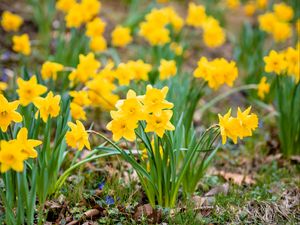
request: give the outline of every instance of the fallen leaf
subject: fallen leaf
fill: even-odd
[[[242,185],[242,183],[251,184],[255,184],[255,181],[249,176],[241,174],[236,173],[232,173],[223,171],[218,171],[216,175],[222,176],[225,180],[230,181],[231,179],[233,183],[240,185]]]
[[[91,209],[87,211],[83,214],[88,218],[91,218],[96,216],[100,214],[100,211],[97,209]]]
[[[146,204],[141,206],[140,206],[136,208],[136,213],[135,211],[134,217],[137,221],[138,220],[143,216],[145,216],[154,223],[158,223],[161,220],[162,214],[161,210],[157,210],[153,209],[151,205],[150,204]]]

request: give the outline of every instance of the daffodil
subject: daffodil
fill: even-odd
[[[61,64],[55,62],[47,61],[43,63],[41,70],[41,74],[43,79],[48,79],[53,78],[51,79],[56,80],[57,78],[57,73],[62,71],[64,68],[65,67]]]
[[[0,81],[0,94],[7,89],[7,85],[8,87],[7,83],[3,82]]]
[[[77,119],[76,124],[69,121],[68,125],[71,129],[71,131],[68,131],[66,134],[66,141],[69,146],[76,149],[81,150],[85,147],[90,150],[91,149],[90,144],[88,138],[88,134],[83,124],[78,120]]]
[[[22,153],[23,153],[26,155],[26,159],[29,158],[36,158],[38,154],[36,150],[34,148],[42,144],[42,141],[32,139],[28,139],[28,132],[27,128],[21,128],[18,133],[16,141],[20,148]]]
[[[259,84],[258,85],[258,96],[262,99],[264,99],[266,93],[267,94],[268,94],[270,89],[270,84],[267,83],[267,79],[266,77],[262,77]]]
[[[159,71],[160,79],[163,80],[167,79],[172,76],[175,76],[177,72],[177,69],[175,60],[168,60],[162,59],[160,62]]]
[[[142,60],[138,60],[136,61],[128,61],[127,65],[128,65],[133,73],[133,78],[136,80],[142,80],[147,81],[148,79],[148,75],[152,68],[151,64],[144,63]]]
[[[194,27],[198,27],[202,26],[204,22],[206,19],[206,14],[205,7],[201,5],[197,5],[194,3],[189,3],[188,10],[188,15],[186,21],[187,25],[194,26]]]
[[[106,50],[107,48],[107,44],[105,38],[102,36],[97,36],[92,38],[91,37],[90,44],[90,49],[94,52],[102,52]]]
[[[80,90],[82,91],[70,91],[69,94],[74,99],[71,101],[81,106],[88,106],[92,103],[91,102],[88,96],[88,92],[84,90]]]
[[[132,65],[123,63],[120,63],[117,68],[115,72],[115,75],[118,80],[120,86],[121,85],[127,86],[129,85],[131,80],[133,80],[135,75],[135,71],[132,69]]]
[[[78,103],[71,102],[70,105],[70,111],[71,115],[74,120],[86,120],[86,114],[84,110],[83,106],[76,104]]]
[[[76,0],[58,0],[56,3],[56,8],[61,11],[65,13],[69,13],[67,12],[76,4]]]
[[[13,43],[13,47],[12,47],[15,52],[20,53],[21,53],[27,56],[30,55],[31,51],[30,41],[29,38],[28,34],[24,34],[19,36],[18,35],[14,35],[12,39]]]
[[[59,95],[54,96],[53,94],[54,93],[50,91],[45,98],[39,97],[36,98],[34,102],[34,105],[38,108],[38,112],[43,121],[46,123],[48,119],[48,117],[50,117],[54,118],[58,116],[60,111],[60,102],[61,96]],[[37,113],[36,117],[38,115]]]
[[[238,135],[241,139],[245,137],[252,136],[252,132],[258,127],[258,118],[256,114],[252,113],[250,115],[251,107],[251,106],[244,111],[240,111],[242,110],[238,107],[237,115],[237,119],[239,122],[240,127],[240,131],[239,135]]]
[[[149,113],[153,113],[159,116],[162,112],[164,110],[173,108],[173,104],[169,102],[166,100],[165,99],[169,89],[167,88],[169,87],[165,87],[160,90],[160,89],[153,88],[151,85],[147,85],[146,93],[144,97],[143,95],[142,101],[144,105],[145,111],[145,112]]]
[[[36,98],[43,94],[47,91],[47,88],[44,86],[37,83],[37,79],[36,76],[33,76],[29,79],[31,80],[26,81],[21,78],[18,78],[17,81],[18,87],[17,92],[19,96],[20,104],[24,106],[26,106],[33,102]]]
[[[282,73],[286,70],[287,66],[287,64],[285,60],[284,55],[283,53],[277,53],[276,51],[272,50],[269,54],[269,55],[264,57],[265,67],[265,71],[268,73],[274,72],[275,73],[278,75]]]
[[[136,121],[132,120],[125,120],[121,117],[114,115],[114,113],[111,113],[113,120],[108,123],[106,127],[109,130],[113,133],[113,140],[115,141],[119,141],[122,137],[129,141],[134,141],[136,137],[135,132],[135,130],[137,127],[138,126]]]
[[[170,110],[163,110],[160,114],[160,115],[153,114],[149,114],[146,119],[147,125],[145,129],[145,132],[155,132],[158,136],[162,138],[166,130],[173,131],[171,130],[175,130],[175,128],[170,121],[171,117],[172,119],[173,112]]]
[[[20,16],[15,14],[8,11],[4,11],[2,15],[1,24],[1,25],[6,32],[12,31],[17,32],[22,24],[23,24],[23,20]]]
[[[0,162],[1,168],[0,166],[1,173],[4,173],[11,169],[12,169],[18,172],[22,172],[24,168],[24,161],[27,157],[27,155],[23,152],[21,150],[17,141],[13,140],[9,141],[0,141]]]
[[[130,43],[132,42],[132,37],[130,33],[130,28],[119,26],[118,26],[113,30],[112,35],[112,45],[118,47],[124,47]]]
[[[22,116],[15,110],[17,109],[19,105],[19,101],[8,102],[6,98],[1,94],[0,95],[0,106],[1,104],[0,111],[0,127],[3,132],[6,132],[9,125],[13,122],[21,122],[22,120]]]
[[[219,122],[220,130],[222,138],[222,144],[225,144],[228,136],[235,144],[237,143],[237,139],[240,132],[240,128],[238,120],[235,118],[231,117],[231,109],[223,116],[219,114],[218,116],[219,118]]]
[[[275,4],[274,3],[273,9],[275,14],[279,20],[285,21],[289,21],[293,19],[294,13],[293,8],[290,6],[282,2],[283,3]]]
[[[91,38],[96,38],[94,37],[102,36],[104,32],[106,25],[106,23],[100,18],[98,17],[94,19],[93,20],[86,24],[86,35]]]

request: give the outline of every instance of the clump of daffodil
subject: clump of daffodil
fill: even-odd
[[[294,13],[292,7],[289,6],[284,3],[278,3],[280,4],[275,4],[273,8],[274,12],[268,12],[264,14],[259,16],[258,21],[259,19],[259,23],[260,29],[272,35],[275,41],[277,42],[281,42],[285,41],[292,36],[292,28],[290,24],[288,23],[293,19]]]
[[[38,140],[28,139],[28,132],[27,128],[21,128],[18,133],[16,139],[8,141],[1,141],[0,144],[0,171],[3,173],[7,172],[8,170],[12,169],[18,172],[22,172],[24,167],[24,161],[28,159],[29,158],[36,158],[38,154],[36,150],[34,148],[42,144],[42,142]]]
[[[13,47],[12,47],[15,52],[23,54],[27,56],[30,55],[31,51],[30,41],[29,38],[28,34],[24,34],[20,35],[14,35],[12,39],[13,43]]]
[[[266,77],[262,77],[258,85],[258,96],[262,99],[266,98],[265,97],[265,94],[268,94],[270,90],[270,85],[271,84],[267,83],[267,79]]]
[[[107,49],[107,45],[106,40],[103,35],[106,25],[106,24],[101,18],[97,17],[96,18],[86,24],[86,34],[90,39],[90,49],[94,52],[101,52],[106,50]]]
[[[221,85],[226,84],[231,87],[232,87],[234,82],[238,76],[238,70],[234,61],[232,61],[228,62],[226,59],[222,58],[218,58],[211,61],[208,61],[206,57],[201,57],[201,58],[198,62],[198,66],[194,72],[194,77],[198,78],[202,78],[206,81],[208,82],[208,86],[216,91]]]
[[[288,47],[287,49],[281,52],[276,52],[275,50],[271,50],[269,54],[269,55],[264,57],[265,67],[265,71],[268,73],[274,73],[278,75],[282,75],[286,74],[290,76],[294,77],[295,82],[298,83],[300,79],[300,62],[299,49]]]
[[[183,19],[178,15],[172,7],[164,7],[166,8],[156,9],[152,9],[152,11],[146,15],[145,19],[146,20],[141,23],[140,24],[140,28],[139,35],[146,39],[150,44],[154,46],[159,45],[164,45],[170,42],[171,41],[170,36],[170,31],[167,27],[167,25],[171,25],[174,30],[176,33],[180,31],[181,31],[182,27],[183,27],[184,23]]]
[[[39,97],[38,97],[34,100],[34,104],[38,109],[36,116],[39,114],[43,121],[46,123],[49,117],[54,118],[58,116],[60,111],[60,102],[61,96],[59,95],[54,96],[53,92],[50,91],[45,98]]]
[[[22,117],[21,114],[16,111],[19,105],[19,101],[8,102],[8,101],[1,93],[0,95],[0,106],[1,104],[0,113],[0,127],[3,132],[6,132],[9,125],[13,122],[17,122],[17,123],[22,121]]]
[[[77,83],[77,82],[86,83],[90,78],[94,77],[97,72],[97,71],[101,65],[101,64],[97,59],[96,61],[94,53],[89,53],[86,55],[80,54],[79,57],[79,64],[78,64],[76,69],[70,73],[69,78],[72,82]]]
[[[154,88],[148,84],[146,94],[143,96],[137,96],[133,90],[129,90],[127,94],[126,99],[118,101],[116,105],[117,111],[111,111],[111,116],[113,120],[106,126],[108,130],[112,131],[113,135],[113,140],[116,141],[120,140],[123,137],[130,141],[134,141],[136,138],[135,130],[138,126],[138,121],[146,121],[146,125],[145,132],[152,132],[156,133],[159,137],[163,137],[164,133],[168,130],[174,130],[175,128],[170,121],[173,113],[172,112],[173,104],[165,100],[166,95],[168,91],[168,87],[164,87],[162,90]]]
[[[33,102],[36,98],[43,94],[47,91],[47,88],[44,86],[37,83],[37,79],[36,76],[33,76],[29,79],[31,80],[26,81],[21,78],[18,78],[17,81],[18,87],[17,92],[19,96],[19,100],[21,105],[26,106]]]
[[[19,15],[12,13],[8,11],[4,11],[2,14],[1,25],[4,30],[8,32],[12,31],[17,32],[22,24],[23,24],[23,19]]]
[[[265,9],[268,5],[268,0],[256,0],[255,3],[258,9]]]
[[[101,4],[100,1],[96,0],[81,0],[80,2],[74,1],[61,0],[57,3],[56,7],[62,11],[66,12],[65,18],[67,27],[71,28],[73,27],[78,29],[81,25],[90,21],[99,13],[101,8]]]
[[[78,120],[76,120],[76,124],[71,122],[68,123],[68,126],[72,129],[66,133],[66,142],[70,147],[78,149],[80,151],[85,147],[90,150],[90,144],[88,138],[88,134],[83,124]]]
[[[131,33],[130,28],[121,26],[119,25],[113,30],[111,35],[112,37],[112,45],[116,47],[124,47],[132,42],[132,37],[130,33]]]
[[[253,131],[258,127],[258,118],[256,114],[252,113],[250,115],[251,107],[250,107],[245,110],[246,111],[242,111],[240,110],[242,109],[238,108],[237,116],[232,118],[231,113],[231,109],[223,116],[219,114],[219,122],[220,130],[222,138],[222,144],[226,144],[227,138],[230,138],[236,145],[238,138],[242,139],[246,137],[252,136]]]
[[[160,62],[159,71],[159,75],[161,80],[163,80],[168,79],[168,78],[176,75],[177,71],[176,63],[175,60],[168,60],[162,59]]]
[[[63,71],[64,67],[63,65],[55,62],[47,61],[45,62],[44,62],[41,68],[41,72],[42,78],[46,80],[52,78],[54,80],[58,79],[57,78],[57,73]]]

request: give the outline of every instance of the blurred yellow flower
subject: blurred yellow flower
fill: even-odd
[[[19,16],[8,11],[4,11],[2,15],[1,24],[2,28],[6,31],[8,32],[11,31],[17,32],[22,24],[23,24],[23,20],[22,17]]]
[[[77,28],[81,26],[84,22],[84,18],[82,8],[80,4],[76,3],[75,3],[68,12],[65,17],[66,25],[69,28]]]
[[[130,33],[130,28],[125,27],[118,25],[112,32],[112,45],[118,47],[125,47],[127,45],[132,42],[132,37]]]
[[[288,75],[293,76],[294,76],[295,80],[296,84],[297,83],[299,82],[300,70],[300,53],[299,49],[291,48],[293,47],[288,47],[285,51],[284,53],[286,62],[287,62],[287,69]]]
[[[101,8],[101,2],[98,0],[82,0],[80,4],[81,10],[82,10],[83,20],[84,22],[88,22],[89,21],[99,13]]]
[[[71,117],[75,120],[86,120],[87,118],[86,119],[86,114],[84,110],[84,107],[76,103],[72,102],[70,104],[70,109]]]
[[[276,51],[272,50],[269,54],[269,55],[264,57],[265,66],[265,70],[267,73],[271,73],[273,72],[279,75],[285,71],[287,67],[287,63],[286,63],[284,54],[282,53],[277,53]]]
[[[52,78],[54,80],[58,79],[57,78],[57,73],[63,71],[64,67],[63,65],[55,62],[47,61],[45,62],[44,62],[41,68],[41,74],[43,79],[46,80]]]
[[[142,80],[147,81],[148,79],[148,75],[152,68],[152,65],[150,64],[145,63],[141,60],[140,59],[136,61],[128,61],[128,65],[131,69],[134,74],[133,76],[135,80]]]
[[[279,21],[278,20],[275,15],[275,14],[271,12],[266,12],[268,13],[263,14],[258,17],[259,25],[260,29],[269,33],[271,33],[273,31],[275,23]]]
[[[7,85],[8,87],[7,83],[3,82],[0,81],[0,94],[7,89]]]
[[[270,85],[271,84],[267,83],[267,79],[266,77],[262,77],[259,84],[258,85],[258,96],[262,99],[263,99],[265,98],[265,94],[268,94],[270,89]]]
[[[250,1],[252,2],[250,2],[246,4],[245,3],[244,9],[245,15],[249,17],[253,16],[256,10],[256,6],[254,2]]]
[[[226,4],[229,9],[237,9],[240,5],[240,1],[238,0],[226,0]]]
[[[256,0],[256,6],[260,9],[265,9],[268,5],[268,0]]]
[[[94,38],[98,36],[102,36],[104,32],[106,25],[106,23],[100,18],[98,17],[94,19],[86,24],[86,35],[91,38]]]
[[[159,75],[161,80],[163,80],[167,79],[172,76],[175,76],[177,72],[177,69],[175,60],[169,60],[161,59],[159,69]]]
[[[71,8],[76,4],[76,0],[58,0],[56,3],[56,9],[57,9],[65,13],[68,13]]]
[[[102,52],[106,50],[107,48],[107,43],[104,37],[102,36],[96,36],[92,38],[91,37],[90,44],[90,49],[94,52]]]
[[[215,48],[220,46],[223,45],[226,39],[226,36],[224,31],[217,20],[216,19],[212,17],[208,17],[203,24],[203,29],[204,33],[203,34],[203,38],[205,45],[211,48]]]
[[[274,25],[272,33],[273,36],[275,41],[278,42],[282,42],[286,40],[291,37],[292,33],[292,30],[291,25],[285,22],[281,22],[279,21],[274,24]]]
[[[88,106],[92,103],[91,102],[88,96],[88,92],[84,90],[80,90],[82,91],[70,91],[69,94],[73,99],[72,98],[72,102],[73,102],[81,106]]]
[[[15,91],[17,92],[19,96],[19,100],[21,105],[26,106],[33,102],[38,97],[43,94],[47,91],[47,87],[46,87],[42,85],[38,84],[36,76],[35,75],[31,77],[30,80],[26,81],[21,78],[19,78],[17,79],[17,83],[19,88]]]
[[[83,124],[78,120],[76,120],[76,124],[71,122],[68,122],[68,126],[72,129],[66,133],[66,142],[68,146],[78,149],[80,151],[85,147],[90,150],[91,150],[90,143],[89,144],[88,134]]]
[[[188,25],[196,27],[201,27],[206,19],[206,14],[205,7],[201,5],[195,5],[197,4],[190,2],[188,8],[188,15],[186,19],[187,26]]]
[[[132,65],[123,63],[120,63],[117,68],[115,72],[115,75],[118,80],[119,84],[119,85],[123,86],[127,86],[131,83],[129,82],[134,79],[135,73],[132,68]]]
[[[31,51],[30,42],[28,34],[24,34],[19,36],[18,35],[14,35],[12,39],[13,43],[13,47],[12,47],[15,52],[20,53],[21,53],[27,56],[30,55]]]
[[[36,98],[34,102],[34,104],[38,109],[38,113],[37,111],[36,116],[37,118],[39,112],[40,116],[45,123],[47,123],[48,117],[54,118],[58,116],[60,111],[60,104],[61,96],[59,95],[54,96],[52,91],[50,91],[45,98],[39,97]]]
[[[175,42],[173,42],[170,44],[170,48],[175,54],[175,55],[179,56],[182,55],[183,51],[183,49],[181,45]]]
[[[6,98],[1,94],[0,95],[0,106],[1,104],[0,113],[0,127],[2,131],[2,132],[6,132],[9,125],[13,122],[20,122],[22,121],[22,117],[21,114],[16,111],[19,105],[19,101],[8,102]]]
[[[279,20],[285,21],[287,22],[293,19],[294,13],[293,8],[290,6],[282,2],[283,3],[274,4],[273,7],[274,12],[276,16]]]

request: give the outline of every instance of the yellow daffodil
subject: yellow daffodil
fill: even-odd
[[[265,67],[265,71],[268,73],[274,72],[275,73],[278,75],[282,73],[286,70],[287,66],[287,64],[285,60],[284,55],[283,53],[277,53],[276,51],[272,50],[269,54],[269,55],[264,57]]]
[[[169,102],[166,100],[165,99],[169,89],[167,88],[169,87],[165,87],[160,90],[160,89],[153,88],[151,85],[147,85],[146,93],[144,97],[143,95],[142,101],[144,105],[146,114],[147,113],[152,113],[158,116],[162,113],[163,110],[173,108],[173,104]]]
[[[293,19],[294,13],[293,8],[290,6],[282,2],[283,3],[274,4],[273,6],[274,12],[276,16],[279,20],[285,21],[289,21]]]
[[[149,114],[146,119],[147,125],[145,129],[145,132],[155,132],[158,136],[162,138],[166,130],[173,131],[171,130],[175,130],[175,127],[171,124],[170,119],[172,118],[173,112],[170,110],[163,110],[160,114],[160,115],[153,114]]]
[[[17,32],[22,24],[23,24],[23,18],[18,15],[12,13],[8,11],[4,11],[2,15],[1,24],[1,25],[5,31],[9,32],[12,31]]]
[[[106,23],[100,18],[98,17],[94,19],[93,20],[86,24],[86,35],[91,38],[96,38],[94,37],[102,36],[104,32],[106,25]]]
[[[216,19],[212,17],[208,17],[205,21],[203,25],[203,32],[204,30],[203,36],[203,40],[206,46],[211,48],[215,48],[220,46],[223,45],[226,39],[226,36],[224,31],[217,20]]]
[[[266,32],[271,33],[273,31],[275,23],[279,21],[278,20],[275,15],[275,14],[271,12],[268,12],[264,14],[259,16],[258,18],[259,24],[260,29]]]
[[[6,132],[9,125],[13,122],[21,122],[22,120],[22,116],[15,110],[17,109],[19,105],[19,101],[8,102],[6,98],[1,94],[0,95],[0,127],[3,132]]]
[[[54,80],[58,79],[57,78],[57,73],[63,71],[64,67],[63,65],[55,62],[47,61],[43,63],[41,70],[41,74],[43,79],[48,79],[52,78]]]
[[[201,27],[206,19],[206,14],[205,7],[201,5],[197,5],[194,3],[189,3],[188,10],[188,17],[187,15],[186,21],[187,25],[193,26],[196,27]]]
[[[124,47],[130,43],[132,42],[132,37],[130,33],[130,28],[119,26],[118,26],[113,30],[112,35],[112,45],[118,47]]]
[[[92,38],[91,37],[90,44],[90,49],[94,52],[102,52],[106,50],[107,48],[107,44],[106,39],[102,36],[97,36]]]
[[[17,92],[19,96],[20,104],[24,106],[26,106],[33,102],[36,98],[43,94],[47,91],[47,88],[44,86],[37,83],[37,79],[36,76],[33,76],[29,79],[31,80],[26,81],[21,78],[18,78],[17,81],[18,87]]]
[[[56,9],[57,9],[65,13],[68,13],[71,8],[76,4],[76,0],[58,0],[56,3]]]
[[[72,6],[68,11],[65,17],[66,25],[69,28],[78,28],[82,25],[84,21],[84,17],[81,5],[78,3],[76,3],[72,5]]]
[[[134,79],[135,74],[133,70],[131,65],[130,64],[120,63],[117,68],[115,72],[115,75],[118,80],[120,86],[121,85],[127,86],[131,83],[129,82]]]
[[[240,131],[240,129],[238,121],[236,118],[231,117],[231,109],[223,116],[222,116],[219,114],[218,113],[220,130],[222,138],[222,144],[225,144],[228,136],[236,145],[237,142],[238,134]]]
[[[159,75],[161,80],[163,80],[167,79],[172,76],[175,76],[177,72],[177,69],[175,60],[168,60],[162,59],[160,62],[159,71]]]
[[[26,155],[26,159],[29,158],[36,158],[38,154],[36,150],[34,148],[42,144],[42,141],[32,139],[28,139],[28,132],[27,128],[21,128],[18,133],[16,141],[17,142],[22,153],[23,153]]]
[[[251,2],[247,3],[244,7],[244,11],[245,15],[249,17],[253,16],[256,10],[256,6],[254,2]]]
[[[0,141],[0,157],[1,173],[4,173],[11,169],[12,169],[18,172],[22,172],[24,167],[24,160],[28,157],[25,153],[21,151],[20,146],[18,142],[14,140],[10,140],[12,141]]]
[[[36,98],[34,102],[34,104],[38,109],[38,111],[36,115],[37,116],[39,112],[41,119],[46,123],[48,119],[48,117],[50,117],[54,118],[58,116],[60,111],[60,102],[61,96],[59,95],[54,96],[53,94],[54,93],[50,91],[45,98],[39,97]]]
[[[69,94],[74,99],[71,101],[81,106],[88,106],[92,103],[91,102],[88,96],[88,92],[84,90],[80,91],[70,91]]]
[[[12,39],[13,43],[13,47],[12,47],[15,52],[20,53],[21,53],[27,56],[30,55],[31,51],[30,42],[28,34],[24,34],[19,36],[18,35],[14,35]]]
[[[241,111],[241,110],[238,106],[237,117],[238,122],[239,120],[240,131],[241,131],[238,136],[242,139],[242,138],[252,136],[252,132],[258,127],[258,118],[256,114],[252,113],[250,115],[251,107],[250,105],[245,111]]]
[[[76,124],[68,121],[68,125],[71,129],[71,131],[68,131],[66,134],[66,142],[68,146],[78,149],[80,151],[85,147],[90,150],[91,149],[90,144],[88,138],[88,134],[83,124],[78,120],[77,119]]]
[[[141,60],[136,60],[138,61],[128,61],[128,65],[134,74],[133,77],[136,80],[142,80],[147,81],[148,79],[148,75],[152,68],[152,65],[150,64],[145,63]]]
[[[83,20],[84,22],[88,22],[100,12],[101,6],[101,2],[98,0],[81,0],[81,2],[80,4],[83,15]]]
[[[86,119],[86,114],[84,110],[83,106],[76,104],[78,103],[71,102],[70,105],[70,109],[71,117],[75,120],[86,120],[87,118]]]
[[[256,0],[256,6],[260,9],[265,9],[268,5],[268,0]]]
[[[240,5],[240,1],[238,0],[226,0],[226,4],[229,9],[237,9]]]
[[[258,96],[262,99],[263,99],[265,98],[265,94],[268,94],[270,89],[270,85],[271,84],[267,83],[267,79],[266,77],[262,77],[259,84],[258,85]]]
[[[292,29],[291,25],[286,22],[283,22],[279,21],[275,23],[274,22],[274,26],[271,34],[273,35],[275,41],[278,42],[283,42],[287,40],[287,39],[291,37],[292,33]]]
[[[134,141],[136,137],[135,132],[134,130],[138,127],[137,122],[133,120],[125,120],[121,117],[115,117],[114,113],[112,113],[111,115],[113,119],[113,120],[108,123],[106,127],[109,130],[113,133],[113,140],[115,141],[119,141],[122,137],[129,141]]]

